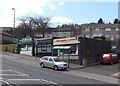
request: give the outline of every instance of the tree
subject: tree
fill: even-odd
[[[42,33],[43,34],[43,38],[44,36],[45,29],[49,28],[51,17],[46,17],[40,16],[38,17],[24,17],[20,18],[21,23],[16,27],[18,28],[14,30],[14,36],[19,37],[17,38],[21,37],[25,37],[28,36],[33,37],[36,32]]]
[[[18,38],[22,37],[31,36],[32,36],[32,25],[33,27],[32,22],[28,17],[23,17],[21,18],[20,19],[21,22],[13,32],[13,35]]]
[[[114,19],[114,24],[118,24],[119,23],[119,19],[115,18],[117,19]]]
[[[103,20],[102,19],[101,17],[98,21],[98,24],[104,24]]]
[[[34,25],[33,28],[34,26],[34,30],[35,28],[38,33],[38,30],[41,34],[42,32],[43,38],[45,35],[44,34],[47,28],[49,28],[49,27],[51,23],[50,24],[51,17],[45,17],[39,16],[41,17],[35,17],[37,18],[30,17],[30,21],[31,19]]]

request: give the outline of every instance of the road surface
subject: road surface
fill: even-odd
[[[26,64],[29,61],[24,61],[23,63],[21,59],[21,62],[20,59],[11,59],[11,57],[6,55],[1,55],[2,57],[2,69],[0,71],[1,75],[0,73],[1,80],[3,80],[7,82],[7,83],[14,84],[20,86],[37,86],[35,85],[42,86],[46,85],[53,86],[64,86],[69,85],[67,86],[71,85],[75,86],[75,85],[77,86],[85,84],[86,85],[90,85],[88,84],[95,85],[99,85],[97,84],[101,85],[102,83],[102,86],[106,86],[108,83],[110,86],[110,83],[103,82],[95,80],[85,78],[78,76],[71,75],[66,73],[69,71],[54,71],[53,69],[47,68],[42,68],[38,66],[34,66]]]

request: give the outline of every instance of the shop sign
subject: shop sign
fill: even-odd
[[[18,38],[20,39],[15,39],[14,42],[17,43],[32,43],[32,38]]]
[[[81,42],[78,40],[78,37],[70,37],[72,38],[68,38],[56,39],[53,40],[53,45],[59,45],[72,44],[76,44]]]

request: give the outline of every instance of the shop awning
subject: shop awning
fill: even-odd
[[[70,46],[54,46],[53,49],[70,49],[72,47]]]

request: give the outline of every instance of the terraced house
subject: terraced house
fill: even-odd
[[[120,34],[118,33],[120,33],[120,29],[118,24],[84,24],[82,25],[81,26],[82,34],[80,35],[83,35],[89,38],[92,38],[97,36],[98,37],[102,36],[106,37],[107,40],[118,40],[120,38]]]
[[[88,24],[84,24],[78,25],[79,24],[71,25],[65,25],[59,26],[55,28],[46,29],[37,31],[36,32],[34,35],[36,37],[42,37],[42,36],[44,32],[44,36],[45,38],[50,37],[82,37],[91,38],[103,36],[107,39],[105,40],[107,40],[111,41],[118,46],[119,46],[120,42],[119,40],[120,38],[120,29],[118,24],[101,24],[92,23]],[[12,30],[12,28],[2,28],[2,32],[6,32]],[[120,52],[120,49],[119,50]]]

